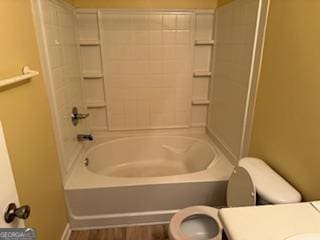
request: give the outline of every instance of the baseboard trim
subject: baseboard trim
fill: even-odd
[[[68,222],[67,225],[65,227],[64,231],[62,235],[61,240],[69,240],[71,235],[71,231],[72,233],[70,226],[70,225]]]
[[[142,226],[157,225],[167,225],[171,222],[169,220],[167,221],[152,222],[140,223],[126,224],[112,225],[100,226],[82,227],[78,227],[72,229],[75,231],[80,231],[97,230],[105,229],[116,228],[126,228]]]

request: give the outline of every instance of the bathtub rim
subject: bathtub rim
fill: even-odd
[[[199,143],[203,144],[209,148],[213,154],[213,156],[209,164],[205,169],[198,171],[181,174],[163,176],[147,177],[116,177],[100,174],[90,169],[89,166],[85,166],[86,169],[92,173],[100,176],[107,177],[118,178],[122,178],[136,180],[142,178],[163,178],[173,176],[189,175],[190,174],[203,172],[212,167],[216,164],[219,159],[218,158],[220,154],[215,147],[202,139],[197,138],[189,136],[185,136],[171,135],[167,136],[161,135],[152,135],[148,136],[130,136],[114,139],[100,143],[97,144],[87,149],[84,154],[82,158],[84,159],[88,157],[89,154],[102,147],[105,145],[112,144],[118,142],[129,140],[141,139],[146,138],[179,138],[183,139],[194,140],[194,143]]]

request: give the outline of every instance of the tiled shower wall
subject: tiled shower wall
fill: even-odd
[[[207,113],[209,85],[211,73],[211,61],[213,42],[214,16],[213,11],[168,11],[102,10],[77,10],[79,28],[84,85],[88,110],[91,114],[90,122],[92,131],[111,130],[128,130],[166,128],[206,127]]]
[[[240,158],[242,140],[244,132],[248,90],[250,84],[250,76],[256,28],[259,0],[237,0],[218,8],[216,15],[216,28],[214,66],[214,73],[213,82],[211,86],[211,102],[209,110],[208,130],[213,134],[232,156],[235,160]]]
[[[47,61],[43,61],[46,66],[47,73],[49,81],[50,94],[53,100],[54,121],[56,126],[56,131],[58,142],[60,159],[62,160],[62,168],[65,174],[70,168],[71,164],[81,149],[81,144],[77,141],[76,137],[78,133],[84,133],[86,129],[85,124],[81,123],[75,128],[71,122],[71,115],[72,107],[77,106],[80,110],[85,111],[83,103],[80,69],[80,59],[76,24],[75,9],[71,6],[61,1],[49,0],[40,0],[43,17],[44,42]]]
[[[144,12],[135,14],[131,12],[111,13],[107,11],[101,11],[101,17],[102,43],[104,47],[102,54],[107,87],[108,117],[110,130],[163,128],[172,127],[188,127],[190,123],[191,96],[193,40],[193,13],[168,13],[160,12],[152,13]]]

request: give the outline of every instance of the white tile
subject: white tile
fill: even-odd
[[[182,65],[181,67],[181,63],[182,62],[173,60],[169,60],[164,62],[164,72],[167,73],[176,73],[180,72]]]
[[[105,108],[92,108],[88,110],[89,114],[90,114],[89,119],[91,128],[95,129],[96,128],[107,128],[106,113]]]
[[[59,12],[57,13],[59,26],[66,27],[74,27],[75,23],[74,15],[71,13],[63,12]]]
[[[62,57],[62,53],[61,48],[60,46],[50,46],[48,47],[49,51],[49,55],[50,65],[52,68],[56,68],[57,67],[62,66],[62,61],[63,61]]]
[[[181,125],[185,125],[188,124],[188,116],[186,112],[176,112],[175,116],[176,120],[176,123]]]
[[[139,14],[140,15],[136,14],[138,15],[132,15],[131,18],[131,22],[130,22],[132,26],[133,31],[134,30],[139,30],[137,31],[143,30],[147,30],[148,28],[148,17],[147,15]]]
[[[130,67],[126,68],[129,69],[130,69],[130,73],[137,74],[144,74],[148,73],[149,69],[149,62],[147,61],[134,61],[130,63]]]
[[[134,48],[131,47],[126,45],[117,45],[119,46],[115,46],[112,48],[119,50],[115,53],[116,59],[133,59],[135,58],[140,59],[144,59],[144,55],[146,50],[145,50],[143,46],[138,46]]]
[[[176,31],[174,30],[170,31],[172,30],[166,30],[164,31],[163,32],[163,43],[166,44],[176,44]]]
[[[109,110],[109,114],[110,112],[111,116],[116,115],[124,115],[125,112],[124,107],[124,102],[122,101],[113,101],[108,105]]]
[[[146,31],[137,31],[133,33],[133,37],[134,41],[133,39],[134,44],[141,45],[147,45],[149,42],[149,33]]]
[[[211,61],[210,61],[212,53],[212,47],[210,46],[198,46],[195,48],[194,63],[194,69],[200,70],[209,71],[211,67]]]
[[[149,31],[149,41],[150,45],[161,45],[162,43],[162,31]]]
[[[168,30],[175,30],[177,26],[176,24],[177,22],[177,16],[172,14],[173,15],[164,15],[163,18],[163,29]]]
[[[194,78],[193,81],[193,98],[198,99],[208,99],[209,87],[210,78]]]
[[[90,72],[97,73],[102,72],[101,60],[100,51],[100,47],[98,46],[87,46],[81,48],[81,52],[82,62],[83,72]]]
[[[183,46],[178,45],[180,46],[175,46],[175,49],[176,59],[188,60],[186,59],[190,58],[192,48],[191,48],[188,46],[181,45]],[[208,61],[210,60],[209,58]]]
[[[94,102],[104,102],[104,86],[103,79],[89,79],[84,81],[84,89],[87,103]]]
[[[68,27],[62,27],[64,28],[60,28],[60,40],[59,42],[63,44],[70,45],[75,44],[75,33],[73,29],[74,28]]]
[[[176,101],[175,107],[177,112],[186,112],[188,109],[188,105],[189,103],[184,99],[182,100]]]
[[[47,25],[46,28],[46,36],[48,41],[48,45],[52,45],[54,46],[59,44],[60,42],[59,28],[57,26],[53,25]]]
[[[182,15],[182,14],[177,16],[177,29],[182,30],[187,30],[191,29],[191,15]]]
[[[57,16],[56,9],[55,5],[48,0],[43,0],[45,1],[41,1],[42,7],[43,5],[43,10],[44,22],[47,24],[53,25],[57,25],[58,24],[58,20]]]
[[[113,32],[114,34],[114,38],[115,44],[129,44],[133,42],[134,36],[134,32],[125,30],[121,30],[123,31],[117,31]]]
[[[192,109],[192,124],[198,125],[203,124],[201,125],[206,125],[207,119],[207,106],[193,106]]]
[[[133,27],[132,16],[128,15],[119,15],[119,14],[116,16],[114,16],[114,21],[115,29],[116,29],[120,31],[130,31]],[[136,28],[135,28],[134,30],[141,30]]]
[[[55,91],[55,96],[56,104],[58,109],[63,109],[64,105],[65,107],[66,101],[65,97],[66,91],[67,90],[63,87],[58,89]]]
[[[196,39],[199,40],[212,40],[213,38],[213,33],[214,19],[214,15],[212,14],[198,14],[196,18]]]
[[[191,43],[191,33],[190,31],[180,30],[176,32],[176,43],[182,45],[187,45]]]
[[[149,73],[154,74],[156,74],[163,73],[164,69],[164,65],[162,61],[150,61],[149,64]]]
[[[61,50],[62,48],[63,64],[64,65],[70,65],[74,64],[78,62],[78,49],[75,45],[65,44],[63,44]]]
[[[147,60],[149,56],[149,47],[146,45],[142,46],[136,46],[133,50],[133,58],[139,60]],[[130,48],[128,49],[133,49],[131,48]],[[127,52],[130,53],[130,51]]]
[[[65,75],[64,77],[62,68],[54,68],[56,69],[52,69],[52,77],[55,90],[56,89],[58,89],[64,86],[65,82]]]
[[[150,46],[149,49],[149,59],[152,60],[162,60],[163,58],[163,48],[160,44],[160,46]]]
[[[85,39],[90,40],[99,39],[98,24],[97,14],[95,12],[94,14],[90,13],[78,13],[77,17],[79,29],[79,35],[80,39]]]
[[[126,127],[124,115],[118,115],[114,114],[114,115],[109,116],[109,120],[110,128],[113,129],[124,129]]]
[[[162,30],[163,19],[162,15],[150,15],[148,16],[149,28],[151,30]]]
[[[164,60],[171,60],[176,59],[178,58],[176,48],[176,46],[164,46],[163,49],[164,56]]]

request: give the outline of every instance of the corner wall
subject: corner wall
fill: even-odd
[[[320,39],[319,17],[320,1],[305,1],[297,0],[283,1],[271,0],[262,68],[257,100],[250,152],[250,155],[262,158],[301,191],[305,200],[311,200],[320,199],[320,150],[319,146],[320,140],[320,103],[320,83],[319,79],[320,73],[319,63],[320,55],[320,49],[319,45]]]
[[[3,124],[12,166],[21,204],[30,204],[32,211],[30,217],[26,222],[26,226],[36,228],[39,240],[59,240],[67,222],[67,216],[64,201],[59,165],[54,138],[47,95],[42,75],[28,83],[0,92],[0,118]],[[10,0],[1,0],[0,5],[0,27],[1,31],[0,44],[0,79],[19,74],[23,65],[28,65],[32,68],[41,72],[38,49],[32,19],[30,1]]]
[[[251,107],[248,103],[248,97],[252,95],[251,86],[255,84],[256,78],[251,76],[252,67],[253,53],[255,58],[258,54],[254,52],[256,42],[260,42],[255,38],[256,31],[260,32],[261,25],[258,30],[256,29],[258,12],[259,12],[259,0],[247,0],[245,1],[239,0],[218,8],[216,12],[215,51],[213,65],[213,75],[211,87],[210,102],[208,113],[208,131],[220,144],[231,159],[235,162],[241,158],[243,150],[243,142],[247,113],[246,111]]]

